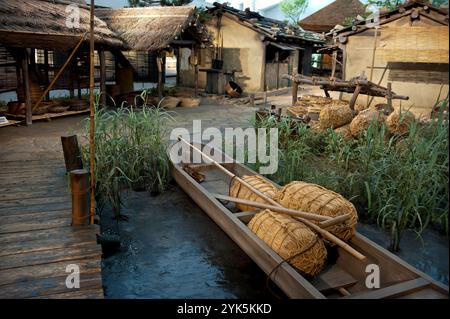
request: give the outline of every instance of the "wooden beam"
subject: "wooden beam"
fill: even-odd
[[[102,48],[97,52],[99,53],[100,67],[100,82],[101,104],[102,106],[106,106],[106,67],[105,52]]]
[[[163,69],[163,62],[161,56],[160,57],[161,53],[160,51],[159,53],[156,57],[156,61],[158,73],[158,87],[157,85],[158,92],[158,96],[160,101],[163,97],[164,90],[163,85],[163,81],[162,77],[163,73],[162,67]]]
[[[25,92],[26,102],[25,100],[26,106],[26,125],[31,125],[32,123],[32,110],[30,88],[30,83],[28,64],[28,52],[26,48],[24,51],[24,56],[22,59],[23,81]]]
[[[48,86],[50,82],[49,79],[49,54],[48,49],[45,49],[44,52],[44,67],[45,81],[45,85]],[[49,100],[50,96],[49,91],[46,95],[46,99]]]

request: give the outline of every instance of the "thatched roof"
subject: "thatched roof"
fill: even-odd
[[[439,8],[432,6],[427,0],[411,0],[390,11],[387,11],[380,13],[379,22],[382,25],[388,22],[396,20],[406,16],[410,16],[414,13],[430,18],[434,21],[443,25],[449,25],[448,8]],[[343,35],[347,36],[365,31],[368,27],[366,21],[362,20],[363,21],[355,21],[352,26],[346,27],[344,28],[331,30],[330,34],[336,37]],[[430,15],[432,13],[440,18],[436,18]]]
[[[82,35],[89,31],[90,23],[90,14],[89,9],[82,0],[71,1],[63,0],[0,0],[0,43],[9,46],[40,48],[61,48],[66,49],[75,45],[79,40]],[[108,27],[106,23],[95,17],[95,42],[112,47],[120,47],[124,44]],[[69,14],[65,11],[70,3],[75,3],[79,6],[80,20],[79,28],[69,28],[66,24],[66,20]]]
[[[324,41],[320,34],[314,32],[306,31],[297,26],[290,26],[284,22],[262,16],[258,12],[254,12],[247,9],[244,11],[236,9],[225,4],[222,4],[215,2],[212,7],[208,7],[208,11],[212,14],[223,14],[233,18],[239,23],[250,28],[255,31],[263,35],[269,40],[277,42],[294,42],[303,41],[319,43],[323,43]]]
[[[327,6],[319,10],[300,21],[299,20],[299,24],[303,29],[308,30],[319,32],[328,32],[336,26],[336,25],[340,24],[342,25],[347,18],[354,18],[359,15],[363,15],[366,10],[364,5],[358,0],[336,0]]]
[[[183,30],[187,29],[191,24],[195,15],[195,8],[191,6],[172,6],[158,7],[153,7],[134,8],[112,9],[100,9],[96,10],[96,15],[106,22],[111,29],[115,31],[117,35],[121,37],[128,47],[135,50],[159,50],[168,47],[171,42],[182,34]]]

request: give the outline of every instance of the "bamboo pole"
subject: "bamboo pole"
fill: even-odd
[[[35,110],[39,105],[42,101],[43,99],[51,89],[56,82],[62,74],[82,43],[84,41],[86,34],[83,34],[79,41],[63,65],[59,70],[53,79],[39,99],[37,103],[33,106],[32,110]]]
[[[320,222],[325,221],[329,221],[333,219],[329,216],[325,216],[299,211],[277,206],[269,205],[259,202],[248,200],[217,194],[212,194],[216,199],[228,201],[236,203],[250,206],[263,209],[269,209],[273,211],[277,212],[296,217],[301,217]]]
[[[95,0],[91,0],[90,3],[90,75],[89,97],[90,103],[90,136],[89,140],[90,168],[90,223],[94,225],[95,205],[95,194],[94,190],[95,186],[94,173],[94,134],[95,130],[94,115],[94,43],[94,12]]]
[[[242,179],[233,173],[229,171],[217,162],[193,145],[188,142],[179,135],[178,140],[186,144],[196,151],[200,153],[203,157],[209,161],[220,170],[233,179],[237,180],[239,182],[261,198],[267,202],[271,204],[280,208],[284,207],[278,203],[264,194]],[[366,257],[357,251],[352,247],[346,243],[329,232],[323,229],[311,222],[305,219],[300,217],[295,218],[300,221],[310,228],[312,229],[328,240],[334,243],[339,246],[350,254],[356,258],[361,261],[366,261]]]

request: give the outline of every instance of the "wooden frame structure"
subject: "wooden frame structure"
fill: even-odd
[[[309,77],[294,73],[293,75],[285,74],[283,77],[290,80],[294,83],[292,91],[292,102],[294,106],[298,99],[298,85],[303,84],[307,84],[321,87],[324,91],[326,96],[330,98],[329,91],[335,91],[349,93],[353,93],[352,97],[349,103],[350,110],[353,110],[357,99],[360,94],[364,94],[370,96],[385,97],[388,101],[387,105],[392,105],[392,99],[408,100],[410,97],[395,94],[392,90],[390,85],[386,88],[370,81],[363,75],[352,79],[348,81],[337,79],[330,79],[318,77]]]

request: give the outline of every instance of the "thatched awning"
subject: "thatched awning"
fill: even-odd
[[[189,27],[195,15],[195,9],[191,6],[167,6],[165,7],[127,8],[119,9],[100,9],[96,10],[96,15],[108,24],[108,25],[125,43],[130,49],[139,50],[158,50],[163,49],[169,46],[170,42],[180,36],[184,29]]]
[[[4,45],[18,47],[58,49],[58,48],[65,49],[72,47],[77,43],[82,35],[89,31],[90,23],[90,13],[87,5],[79,5],[80,21],[79,28],[69,28],[66,24],[68,13],[66,13],[67,6],[72,2],[77,4],[81,1],[47,0],[0,0],[0,43]],[[95,39],[96,43],[105,45],[111,47],[123,47],[123,42],[108,27],[102,20],[95,18]]]

